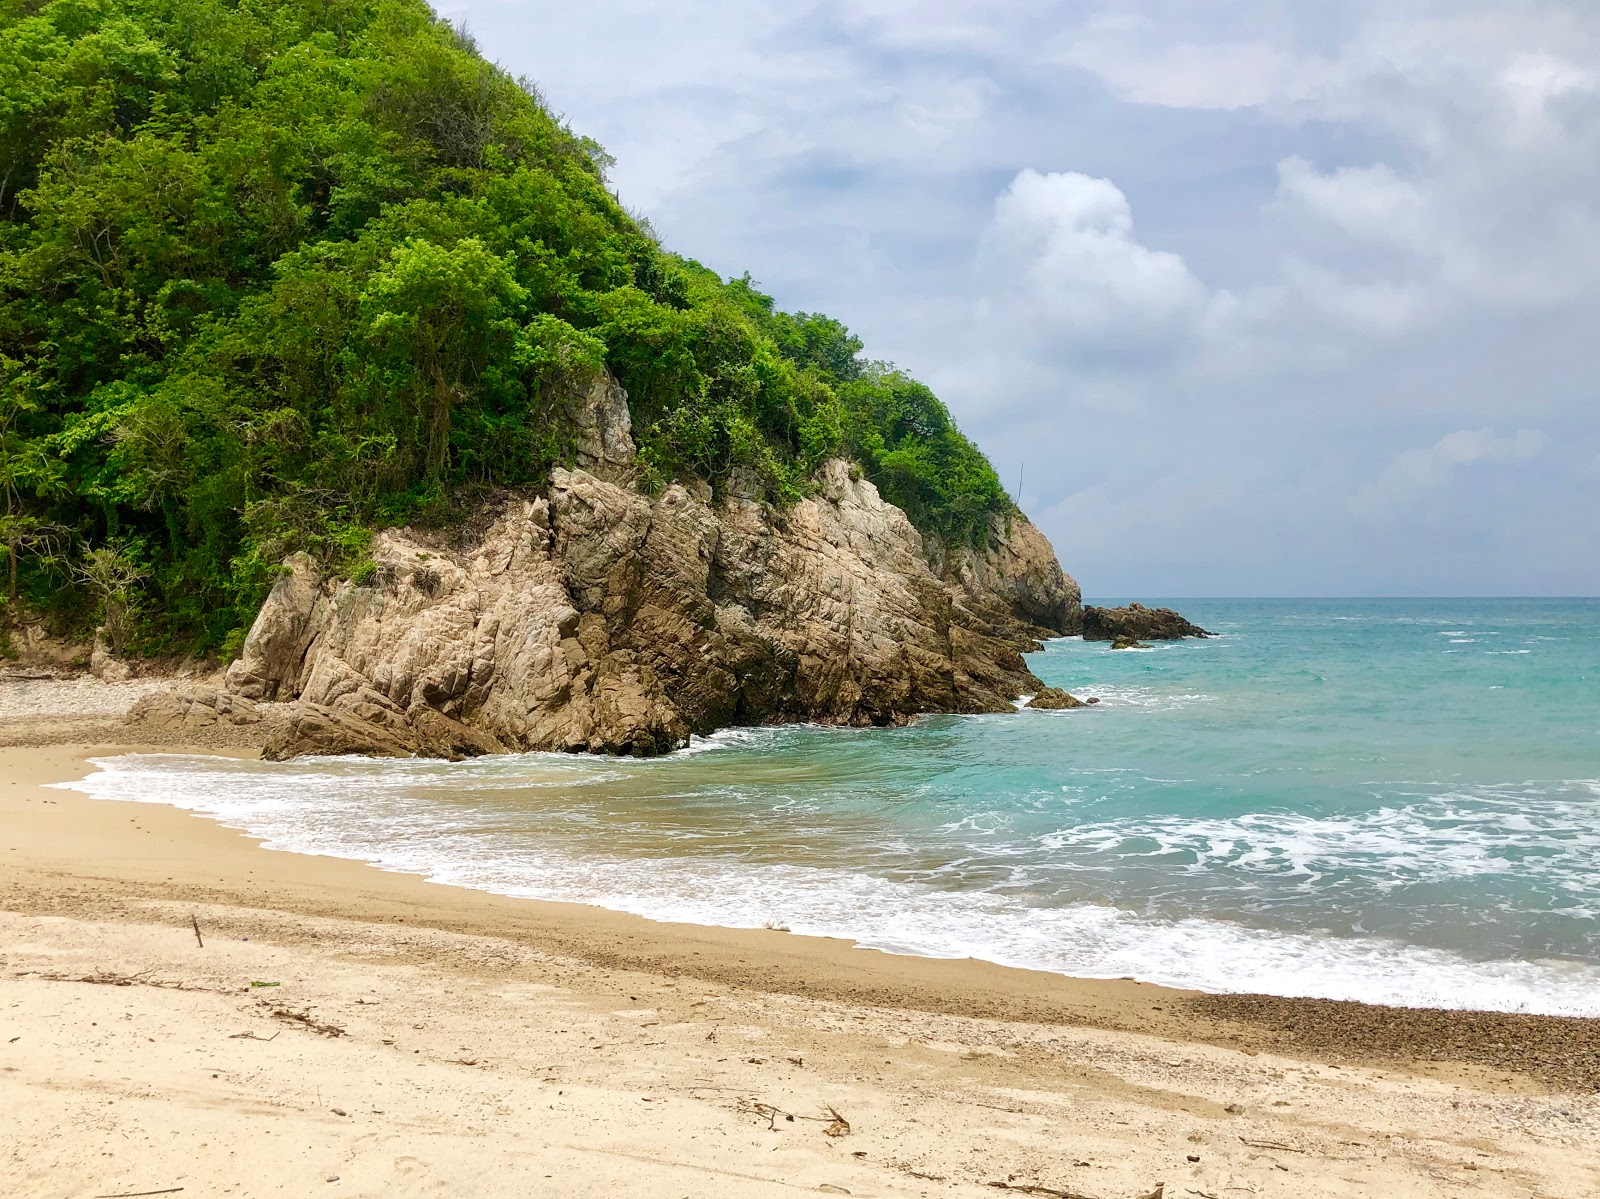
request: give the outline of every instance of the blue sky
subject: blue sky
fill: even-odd
[[[583,5],[467,0],[440,10],[467,23],[488,55],[539,83],[553,107],[617,157],[611,180],[625,204],[651,220],[667,245],[729,275],[749,271],[785,308],[824,311],[849,323],[869,348],[932,384],[1013,488],[1022,468],[1022,502],[1089,594],[1600,594],[1600,9],[1580,4],[1158,0],[1106,4],[881,0],[773,5],[694,0],[669,5],[591,0]]]

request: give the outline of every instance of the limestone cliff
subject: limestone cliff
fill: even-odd
[[[733,486],[718,500],[676,484],[651,497],[633,487],[634,461],[626,395],[607,378],[574,400],[575,469],[556,469],[545,495],[500,497],[464,529],[443,533],[403,529],[381,532],[371,550],[376,569],[359,582],[323,578],[304,555],[290,560],[226,676],[227,692],[251,701],[295,701],[267,744],[269,758],[323,752],[456,755],[528,748],[653,755],[721,726],[802,720],[855,725],[900,723],[919,713],[1004,711],[1017,694],[1039,689],[1020,656],[1043,637],[1077,630],[1079,589],[1061,570],[1046,540],[1021,516],[996,529],[993,549],[932,553],[906,517],[844,460],[826,463],[815,495],[780,511]]]

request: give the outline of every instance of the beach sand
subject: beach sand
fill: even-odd
[[[592,908],[501,898],[339,860],[273,852],[202,817],[156,805],[104,802],[42,785],[84,776],[89,756],[140,748],[55,744],[0,750],[0,1196],[71,1197],[165,1191],[179,1195],[718,1196],[1152,1196],[1582,1196],[1600,1193],[1600,1108],[1591,1071],[1600,1022],[1435,1013],[1406,1016],[1358,1005],[1209,999],[1131,982],[1075,980],[972,962],[895,957],[813,937],[660,923]]]

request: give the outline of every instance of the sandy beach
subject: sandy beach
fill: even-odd
[[[1126,981],[1082,981],[967,962],[897,957],[784,933],[663,924],[592,908],[500,898],[343,861],[270,851],[204,818],[156,805],[96,801],[45,784],[82,777],[89,757],[149,746],[34,743],[0,751],[0,1192],[8,1196],[187,1195],[760,1196],[800,1193],[941,1196],[1019,1194],[1117,1199],[1152,1196],[1578,1196],[1600,1192],[1599,1021],[1368,1009],[1359,1005],[1194,995]]]

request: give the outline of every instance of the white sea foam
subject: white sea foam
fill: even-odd
[[[1164,691],[1158,688],[1129,684],[1082,684],[1077,689],[1080,693],[1097,695],[1105,705],[1112,707],[1133,707],[1161,711],[1175,711],[1195,705],[1215,702],[1218,697],[1205,693]]]
[[[1558,886],[1585,884],[1600,853],[1600,830],[1593,824],[1593,806],[1505,788],[1474,793],[1450,792],[1349,815],[1314,816],[1290,811],[1260,812],[1216,820],[1186,816],[1154,816],[1075,824],[1035,838],[1043,849],[1081,848],[1122,855],[1187,859],[1193,872],[1217,869],[1312,882],[1353,871],[1382,881],[1375,885],[1390,889],[1420,881],[1444,882],[1515,871],[1520,879]]]
[[[753,745],[772,735],[772,729],[755,727],[729,727],[707,735],[695,735],[688,745],[673,752],[673,757]]]
[[[1455,954],[1372,937],[1342,938],[1258,930],[1209,919],[1157,920],[1090,903],[1043,909],[1011,894],[936,889],[844,870],[750,862],[735,856],[639,857],[572,852],[503,824],[493,805],[448,802],[464,790],[551,785],[605,777],[592,762],[545,755],[492,758],[464,764],[330,760],[267,764],[174,755],[132,756],[99,760],[95,775],[63,786],[106,800],[162,802],[206,814],[260,838],[269,848],[357,859],[388,869],[507,895],[587,903],[664,920],[749,928],[776,921],[800,933],[846,938],[866,947],[936,957],[967,957],[1085,977],[1135,976],[1156,983],[1215,991],[1254,991],[1389,1003],[1600,1016],[1600,967],[1563,961],[1471,961]],[[1312,869],[1320,848],[1282,836],[1275,868]],[[1380,838],[1367,849],[1385,852],[1412,828],[1402,812],[1388,831],[1348,829],[1342,835]],[[1238,821],[1198,832],[1215,852],[1233,853]],[[1110,836],[1112,830],[1089,827],[1084,836]]]

